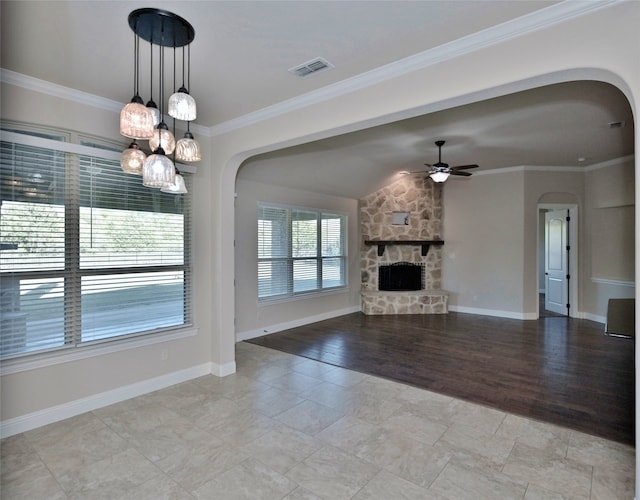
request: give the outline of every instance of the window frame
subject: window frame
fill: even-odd
[[[85,341],[77,341],[82,337],[76,332],[69,332],[66,326],[63,334],[65,341],[62,346],[6,355],[2,360],[0,368],[0,375],[14,373],[138,347],[196,335],[198,330],[193,325],[194,307],[193,266],[193,211],[189,206],[184,228],[184,264],[176,266],[154,266],[93,269],[83,269],[79,266],[72,274],[78,273],[77,280],[81,280],[83,276],[90,276],[104,274],[132,273],[179,270],[184,273],[184,286],[186,307],[185,322],[181,324],[118,335],[101,339]],[[104,140],[94,137],[90,137],[91,145],[86,145],[88,136],[83,136],[66,130],[12,123],[4,121],[0,132],[2,141],[21,145],[47,149],[75,155],[75,162],[86,156],[119,162],[120,154],[115,141]],[[64,270],[29,270],[1,273],[5,276],[16,277],[20,279],[54,277],[64,279],[69,276],[69,270],[66,265]],[[73,242],[73,235],[78,236],[77,228],[70,234],[65,234],[65,255],[70,240],[79,253],[80,245],[79,237]],[[181,172],[195,173],[198,169],[191,165],[180,165]],[[74,338],[73,342],[66,342],[70,335]],[[65,207],[68,200],[68,194],[65,194]],[[43,137],[52,135],[55,139]]]
[[[257,214],[257,268],[256,276],[258,280],[257,287],[257,298],[258,306],[307,298],[316,295],[326,295],[344,292],[349,287],[348,254],[348,214],[338,210],[326,209],[265,202],[258,201]],[[279,257],[260,257],[260,231],[259,227],[260,215],[263,208],[287,210],[287,255]],[[315,213],[317,226],[315,256],[293,256],[292,227],[294,220],[290,214],[297,212]],[[287,274],[285,293],[276,294],[264,296],[260,296],[260,262],[282,262],[286,264]],[[339,216],[341,221],[341,239],[342,254],[324,256],[322,245],[322,222],[325,215],[332,215]],[[312,260],[316,262],[316,272],[317,288],[295,291],[294,264],[306,260]],[[323,286],[323,263],[329,259],[340,259],[342,263],[342,284],[334,286]]]

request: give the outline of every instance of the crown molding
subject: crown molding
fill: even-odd
[[[566,0],[559,3],[430,49],[293,98],[275,104],[210,127],[195,124],[191,124],[191,129],[201,136],[211,137],[221,135],[269,119],[366,88],[434,65],[488,47],[591,13],[610,7],[626,0],[602,0],[586,2]],[[119,112],[125,104],[116,101],[59,85],[5,69],[0,69],[0,81],[5,83],[105,110]]]
[[[620,3],[625,0],[602,0],[595,2],[578,2],[571,0],[566,0],[560,3],[480,31],[416,54],[293,98],[278,103],[210,127],[210,136],[217,136],[272,118],[344,95],[442,62],[546,28]]]
[[[0,72],[0,82],[19,87],[28,90],[70,101],[98,109],[102,109],[111,112],[120,113],[125,104],[114,100],[77,90],[33,77],[12,71],[1,67]],[[210,128],[192,123],[190,126],[191,131],[202,136],[210,136]],[[167,122],[170,117],[166,117]]]
[[[91,107],[119,113],[124,105],[116,101],[77,90],[16,72],[9,70],[3,68],[0,72],[0,82],[12,85],[40,93],[86,105]]]
[[[602,162],[584,167],[584,171],[592,171],[619,165],[626,162],[631,162],[635,161],[635,155],[628,155],[623,157],[610,159]]]
[[[472,174],[475,176],[491,175],[517,172],[529,172],[582,173],[618,165],[628,161],[634,161],[635,155],[628,155],[623,157],[613,159],[589,166],[582,167],[578,166],[548,166],[524,165],[490,169],[477,171]]]

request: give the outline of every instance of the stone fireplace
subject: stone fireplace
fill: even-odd
[[[361,287],[362,309],[365,314],[430,314],[447,312],[448,294],[441,290],[441,241],[441,218],[442,214],[441,193],[442,186],[422,176],[404,176],[399,180],[360,200],[360,213],[362,242],[361,253]],[[407,286],[406,276],[398,282],[397,273],[414,273]],[[390,271],[393,283],[389,287],[387,280]],[[419,279],[415,277],[419,271]]]

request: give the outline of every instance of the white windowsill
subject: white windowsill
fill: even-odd
[[[320,291],[303,292],[296,295],[273,299],[266,299],[257,301],[257,307],[262,307],[280,304],[283,303],[296,301],[338,294],[346,293],[350,291],[349,286],[337,288]]]
[[[29,356],[3,361],[0,367],[0,376],[7,375],[90,358],[160,343],[181,339],[197,335],[199,330],[195,327],[191,326],[160,333],[147,334],[134,337],[115,340],[74,348],[65,349],[46,353],[35,353]]]

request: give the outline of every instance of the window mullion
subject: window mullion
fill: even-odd
[[[189,215],[191,208],[191,198],[185,196],[182,200],[184,217],[183,230],[182,236],[183,240],[183,261],[182,266],[184,291],[191,290],[193,286],[192,261],[192,247],[191,243],[192,227],[192,219]],[[192,302],[188,293],[184,293],[182,298],[183,300],[184,321],[191,320],[193,316]],[[189,177],[185,176],[184,181],[189,190],[192,190]]]
[[[64,302],[65,344],[76,344],[80,342],[82,334],[81,313],[81,285],[80,262],[80,193],[79,156],[70,153],[66,155],[65,190],[65,251]]]
[[[322,279],[322,220],[322,216],[321,212],[317,212],[316,217],[317,217],[316,222],[317,226],[316,235],[317,236],[316,243],[316,258],[317,262],[316,271],[317,288],[321,290],[323,288]]]
[[[294,296],[294,269],[293,246],[294,237],[293,232],[293,217],[292,212],[289,208],[287,211],[288,225],[288,265],[287,270],[288,274],[287,279],[287,292],[289,296]]]

